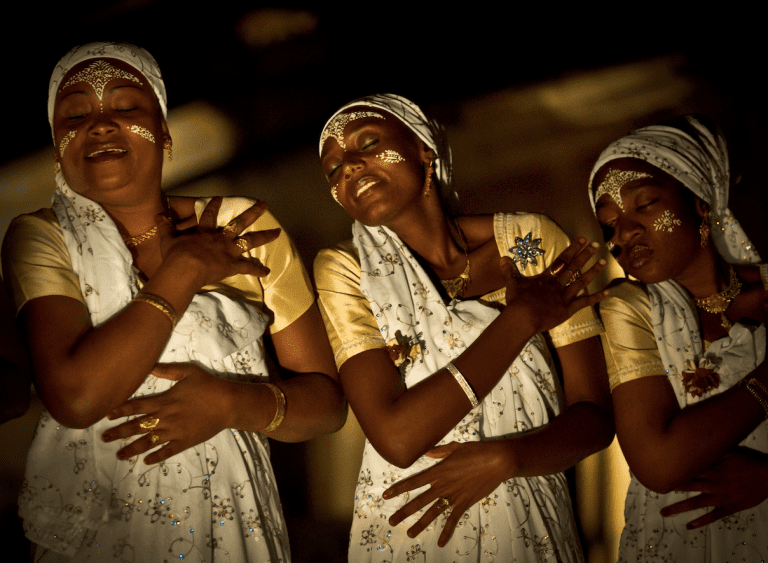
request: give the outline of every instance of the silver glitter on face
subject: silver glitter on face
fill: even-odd
[[[674,214],[669,211],[670,210],[665,210],[661,216],[654,223],[654,227],[656,231],[661,231],[665,230],[669,233],[673,232],[676,226],[681,226],[681,220],[677,219]]]
[[[65,150],[69,143],[75,136],[76,132],[74,131],[70,131],[63,137],[60,143],[59,150],[59,157],[63,157]]]
[[[609,170],[603,181],[597,189],[595,193],[595,203],[599,200],[602,195],[608,194],[616,203],[620,209],[624,210],[623,202],[621,196],[620,191],[623,186],[629,182],[643,178],[651,178],[651,174],[634,171],[621,171],[614,169]]]
[[[145,128],[137,125],[132,125],[129,129],[130,132],[134,133],[151,142],[155,144],[155,139],[151,132]]]
[[[385,150],[384,152],[376,156],[376,157],[382,165],[387,165],[399,163],[405,160],[399,153],[393,150]]]
[[[140,81],[137,77],[130,73],[116,68],[104,60],[98,60],[69,78],[69,80],[61,87],[60,92],[69,86],[83,81],[91,85],[100,101],[102,100],[104,87],[109,82],[115,79],[122,78],[130,80],[142,85]]]
[[[378,113],[365,111],[367,112],[356,112],[340,114],[331,120],[323,132],[321,136],[320,144],[321,150],[326,140],[330,137],[336,139],[342,149],[346,149],[344,141],[344,130],[347,124],[354,120],[369,117],[374,117],[385,120],[384,116]]]

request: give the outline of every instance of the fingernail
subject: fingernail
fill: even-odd
[[[601,259],[598,260],[598,264],[600,264],[602,266],[607,264],[606,260],[601,258]]]
[[[602,291],[604,292],[602,292],[604,296],[606,296],[610,295],[610,290],[606,290],[608,289],[604,290]]]
[[[600,246],[598,242],[595,241],[591,243],[590,246],[595,249],[599,248],[599,246]]]
[[[690,530],[695,528],[694,527],[694,526],[690,524],[686,524],[686,529]]]
[[[124,460],[127,458],[126,454],[122,452],[118,452],[117,455],[118,460]]]
[[[113,439],[111,435],[105,433],[105,434],[102,435],[102,440],[105,442],[109,442]]]

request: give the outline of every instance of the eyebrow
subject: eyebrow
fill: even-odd
[[[124,84],[122,85],[118,85],[111,88],[110,88],[108,92],[109,94],[113,93],[117,90],[124,88],[134,88],[141,91],[145,91],[144,89],[137,85],[133,84]]]

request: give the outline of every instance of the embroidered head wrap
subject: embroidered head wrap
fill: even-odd
[[[459,204],[458,195],[452,187],[452,165],[451,152],[443,126],[434,120],[430,120],[416,104],[404,97],[393,94],[378,94],[359,98],[341,107],[330,117],[323,128],[323,133],[338,115],[352,107],[363,106],[385,110],[398,118],[416,134],[434,152],[434,171],[440,187],[441,200],[452,214],[457,213]],[[320,153],[322,153],[322,144],[323,136],[321,135]]]
[[[48,118],[52,128],[53,112],[58,88],[62,80],[73,67],[86,60],[101,58],[108,58],[120,60],[129,64],[140,72],[149,82],[159,103],[164,117],[167,118],[167,98],[166,91],[158,63],[150,53],[144,49],[128,43],[106,42],[96,42],[74,47],[59,61],[55,67],[49,82],[48,105]]]
[[[685,130],[674,126],[656,125],[638,129],[612,143],[601,153],[593,167],[589,180],[589,196],[594,212],[595,204],[592,183],[595,175],[606,163],[619,158],[632,158],[645,161],[670,175],[710,205],[709,222],[714,242],[719,253],[730,263],[755,263],[760,261],[757,251],[728,207],[730,172],[726,140],[719,129],[711,130],[695,116],[689,115],[682,117]]]

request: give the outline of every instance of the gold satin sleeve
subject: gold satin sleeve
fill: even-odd
[[[12,221],[7,231],[3,242],[2,255],[3,272],[8,292],[13,300],[16,313],[31,299],[53,295],[70,297],[84,303],[78,276],[73,271],[69,254],[66,248],[58,221],[52,209],[47,208],[17,217]]]
[[[310,280],[295,245],[283,228],[278,238],[274,241],[250,250],[249,255],[257,259],[271,270],[267,276],[261,277],[239,275],[224,279],[219,285],[203,287],[203,291],[215,289],[227,294],[231,287],[244,295],[246,299],[261,307],[271,317],[270,333],[275,333],[290,325],[309,309],[315,299]],[[229,197],[223,199],[217,220],[218,226],[223,226],[255,203],[253,199],[242,197]],[[268,210],[244,232],[251,232],[282,227]],[[195,201],[195,210],[198,220],[210,198],[202,198]]]
[[[532,240],[541,239],[539,246],[545,253],[536,258],[536,264],[528,263],[524,271],[517,265],[523,275],[530,276],[541,274],[570,244],[569,238],[555,222],[545,215],[526,213],[512,213],[508,214],[495,214],[494,219],[494,230],[500,256],[513,256],[511,249],[519,245],[518,239],[524,239],[529,232]],[[592,307],[585,307],[577,312],[567,320],[548,332],[554,347],[560,347],[603,334],[603,328]],[[503,302],[504,290],[497,301]]]
[[[379,348],[386,346],[371,308],[369,300],[362,293],[360,287],[361,269],[358,252],[352,241],[348,240],[326,249],[320,251],[314,262],[314,273],[320,311],[322,315],[338,368],[351,357],[367,350]]]
[[[620,384],[644,377],[664,375],[665,371],[656,343],[652,327],[650,301],[647,293],[641,283],[624,280],[616,285],[610,286],[610,295],[599,304],[599,310],[605,329],[602,339],[611,391]]]

